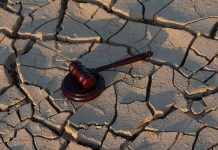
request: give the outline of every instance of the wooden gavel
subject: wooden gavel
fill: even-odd
[[[131,57],[115,62],[114,63],[103,66],[96,68],[89,69],[82,65],[82,63],[78,61],[74,61],[70,64],[69,69],[70,74],[73,76],[84,89],[89,90],[96,84],[96,79],[94,75],[92,74],[94,74],[101,71],[109,69],[120,66],[128,64],[144,59],[152,56],[153,54],[153,53],[149,51],[149,52],[144,53],[136,55],[136,56]]]

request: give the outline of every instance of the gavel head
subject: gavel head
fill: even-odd
[[[69,71],[74,78],[78,81],[83,88],[89,90],[96,84],[96,80],[95,76],[91,73],[89,69],[88,69],[84,66],[78,61],[74,61],[70,64],[69,69]]]

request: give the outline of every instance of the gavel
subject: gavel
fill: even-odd
[[[131,57],[115,62],[114,63],[103,66],[96,68],[94,68],[90,69],[85,67],[82,63],[78,61],[74,61],[70,63],[69,70],[70,74],[73,76],[84,89],[88,90],[92,89],[92,88],[96,83],[96,79],[94,75],[95,73],[106,70],[120,66],[128,64],[144,59],[152,56],[153,54],[153,53],[149,51],[149,52],[139,54],[135,56]]]

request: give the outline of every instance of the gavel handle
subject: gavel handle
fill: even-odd
[[[149,52],[139,54],[135,56],[131,57],[115,62],[114,63],[103,66],[89,70],[93,73],[96,73],[101,71],[110,69],[116,67],[128,64],[139,61],[140,60],[150,57],[154,54],[153,53],[149,51]]]

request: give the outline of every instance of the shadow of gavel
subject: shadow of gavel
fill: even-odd
[[[69,67],[69,72],[70,72],[65,78],[62,83],[62,89],[64,96],[71,100],[78,101],[87,101],[92,99],[96,97],[102,92],[105,87],[105,82],[103,78],[98,73],[98,72],[106,70],[124,65],[136,62],[143,59],[151,57],[153,53],[149,51],[149,52],[139,54],[110,64],[96,68],[86,68],[82,63],[78,61],[72,61]]]

